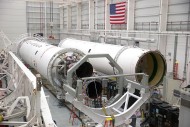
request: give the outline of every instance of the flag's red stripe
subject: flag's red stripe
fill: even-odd
[[[125,17],[124,13],[123,15],[111,15],[110,18],[116,18]]]
[[[110,24],[125,24],[125,21],[119,22],[115,22],[117,21],[111,22],[110,20]]]
[[[116,5],[122,4],[126,4],[126,2],[120,2],[116,3]]]
[[[124,15],[117,15],[119,16],[116,15],[114,16],[110,16],[110,18],[121,18],[126,16]]]

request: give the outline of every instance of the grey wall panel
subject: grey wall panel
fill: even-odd
[[[178,22],[183,21],[188,21],[188,14],[175,14],[173,15],[168,15],[168,22],[173,22],[180,21]]]
[[[158,6],[160,1],[158,0],[136,0],[136,6],[137,10],[139,8],[144,8],[151,7]]]
[[[146,8],[140,9],[136,9],[135,17],[143,16],[147,17],[145,16],[152,16],[157,15],[158,16],[160,9],[157,7],[153,8]]]
[[[67,28],[67,8],[65,6],[63,9],[63,28]]]
[[[4,31],[5,34],[12,40],[16,39],[18,36],[22,34],[27,32],[26,21],[26,2],[21,0],[1,0],[0,3],[0,30]]]
[[[23,0],[1,0],[0,3],[1,1],[0,8],[8,9],[6,8],[17,10],[15,9],[20,9],[18,10],[23,9],[24,9],[23,6],[25,6],[25,1]]]
[[[26,14],[26,10],[24,9],[19,9],[5,8],[0,8],[0,11],[2,15],[8,15],[12,16],[10,15],[15,16],[21,16]],[[16,13],[15,14],[15,12],[16,12]]]
[[[104,23],[105,19],[105,1],[101,0],[96,0],[95,3],[95,27],[98,29],[104,29],[104,25],[105,21]]]
[[[84,29],[88,29],[89,27],[89,2],[82,2],[81,7],[82,14],[81,12],[82,15],[81,16],[81,28]]]
[[[76,5],[74,6],[72,6],[71,9],[71,27],[72,29],[76,29],[77,21],[77,9]]]
[[[24,23],[19,22],[2,22],[4,23],[0,23],[1,25],[0,29],[1,28],[5,28],[2,30],[5,31],[5,30],[8,31],[6,29],[19,29],[24,32],[26,33],[23,29],[23,28],[26,29],[26,26],[22,24]],[[13,31],[8,32],[10,33]],[[16,26],[15,27],[15,25],[16,25]],[[15,30],[15,32],[16,32],[16,31]]]
[[[158,22],[159,20],[159,16],[157,15],[150,15],[152,16],[146,15],[148,16],[141,16],[135,17],[135,22],[137,23],[148,22],[152,23],[150,22]]]
[[[179,3],[188,2],[190,0],[169,0],[169,3],[174,4]]]
[[[168,21],[167,30],[171,31],[175,30],[174,31],[178,30],[176,31],[189,31],[190,29],[188,29],[189,24],[188,23],[190,19],[189,20],[190,14],[190,1],[188,0],[169,0],[168,15]]]
[[[135,3],[135,29],[138,30],[158,30],[156,29],[149,28],[149,24],[148,26],[143,26],[145,27],[141,26],[144,25],[141,23],[147,22],[145,23],[151,24],[151,22],[159,22],[160,5],[160,0],[136,0]],[[139,29],[140,28],[142,29]]]
[[[21,16],[17,16],[13,15],[14,16],[6,15],[1,15],[1,18],[0,23],[2,23],[2,25],[10,25],[7,23],[17,23],[15,24],[20,23],[24,24],[22,23],[26,21],[26,20],[21,18],[17,18]]]
[[[177,13],[186,12],[187,13],[189,9],[189,5],[188,2],[183,2],[185,3],[181,3],[177,4],[178,3],[174,4],[170,3],[169,5],[168,12],[171,13]]]

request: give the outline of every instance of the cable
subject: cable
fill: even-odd
[[[96,89],[96,84],[95,80],[94,80],[96,93],[98,99],[97,87]]]

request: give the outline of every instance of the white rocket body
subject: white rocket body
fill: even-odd
[[[40,42],[34,39],[28,39],[21,41],[18,45],[17,50],[18,54],[23,60],[25,62],[35,69],[37,71],[44,77],[50,81],[52,85],[57,86],[61,86],[66,78],[67,71],[72,65],[80,60],[84,55],[81,51],[69,49],[65,49],[58,47],[42,42]],[[93,73],[93,69],[91,64],[87,62],[86,63],[82,63],[86,65],[87,66],[81,66],[89,69],[87,69],[81,68],[77,70],[76,69],[77,76],[81,77],[82,76],[89,76]]]
[[[124,73],[128,74],[139,73],[143,73],[143,72],[149,75],[149,85],[153,86],[158,84],[161,82],[166,71],[166,63],[164,58],[159,51],[153,51],[136,47],[135,48],[116,45],[107,44],[101,43],[97,43],[91,42],[72,39],[64,39],[66,40],[62,40],[58,47],[65,48],[74,48],[79,50],[85,53],[86,54],[90,53],[93,54],[109,54],[122,68],[124,72]],[[114,74],[114,71],[113,67],[111,67],[106,59],[98,58],[100,59],[90,59],[91,64],[92,64],[95,69],[106,74]],[[130,79],[133,80],[140,82],[142,78],[142,76],[131,76]]]
[[[36,70],[42,75],[46,78],[48,79],[48,70],[49,64],[55,55],[62,51],[62,49],[52,45],[47,44],[33,40],[28,40],[20,46],[19,53],[20,57],[27,63]]]

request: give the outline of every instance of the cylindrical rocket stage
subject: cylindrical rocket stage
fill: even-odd
[[[69,69],[84,56],[84,53],[76,49],[65,49],[41,42],[40,42],[36,40],[29,39],[25,39],[27,40],[21,41],[18,45],[18,49],[17,47],[18,54],[23,60],[24,61],[32,67],[47,79],[51,82],[52,85],[59,86],[62,88],[63,81],[66,79],[67,71]],[[76,76],[79,78],[86,77],[90,77],[93,73],[93,69],[92,65],[88,62],[84,62],[76,71]]]
[[[155,51],[144,49],[143,49],[136,47],[135,48],[131,47],[127,47],[116,45],[106,44],[100,43],[96,43],[78,40],[72,39],[64,39],[66,40],[62,40],[58,47],[67,48],[74,48],[79,50],[85,53],[86,54],[90,53],[93,54],[109,54],[121,67],[126,74],[143,73],[149,75],[149,84],[150,86],[154,86],[160,83],[162,80],[166,72],[166,62],[164,57],[159,51]],[[108,60],[100,58],[96,59],[90,59],[90,62],[96,70],[106,74],[115,74],[113,67],[109,65],[109,64]],[[142,77],[143,76],[132,76],[128,79],[135,80],[141,83]]]

